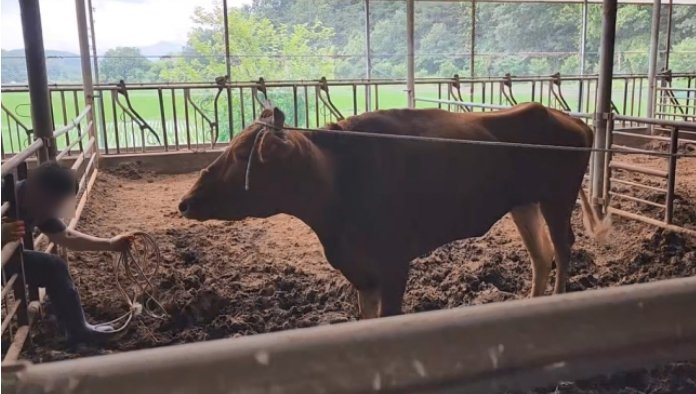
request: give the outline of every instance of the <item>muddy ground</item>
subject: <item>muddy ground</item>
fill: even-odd
[[[79,230],[101,236],[108,236],[135,229],[146,231],[158,240],[163,259],[157,285],[161,300],[171,315],[163,320],[141,317],[130,327],[119,342],[103,348],[82,348],[71,352],[56,334],[55,323],[49,318],[43,320],[25,357],[40,362],[297,328],[356,320],[355,294],[344,278],[326,263],[320,244],[309,228],[292,217],[280,215],[266,219],[250,219],[239,222],[194,222],[183,219],[176,211],[177,202],[198,174],[162,175],[141,172],[135,167],[125,167],[115,172],[100,174],[79,225]],[[524,298],[529,292],[531,275],[529,259],[510,219],[506,217],[481,238],[453,242],[413,262],[403,310],[408,313]],[[569,291],[575,291],[696,275],[696,242],[688,237],[661,231],[638,222],[616,219],[609,244],[599,245],[585,235],[580,215],[577,211],[573,219],[577,240],[573,253]],[[675,363],[651,370],[641,370],[575,382],[563,382],[534,392],[543,393],[696,393],[696,364]],[[71,270],[80,290],[89,319],[96,322],[110,320],[122,314],[127,309],[114,285],[111,270],[113,256],[107,253],[70,253]],[[676,221],[683,225],[696,227],[696,160],[680,162]],[[638,195],[656,201],[660,199],[649,192]],[[624,201],[622,208],[634,210],[635,204]],[[634,162],[652,163],[654,159],[638,158]],[[642,213],[661,215],[650,208],[644,208]]]

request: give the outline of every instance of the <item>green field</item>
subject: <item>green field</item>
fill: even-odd
[[[210,127],[191,104],[185,106],[185,98],[183,89],[162,89],[162,107],[157,90],[130,90],[129,95],[133,107],[162,139],[166,128],[167,145],[183,147],[192,144],[208,144],[211,139]],[[103,97],[106,130],[99,123],[100,146],[104,149],[104,132],[110,152],[118,145],[121,150],[135,150],[143,145],[143,134],[147,146],[156,145],[158,141],[146,131],[142,131],[117,107],[115,120],[111,91],[105,91]],[[286,123],[303,127],[317,127],[331,121],[330,113],[320,101],[317,114],[317,100],[314,88],[309,88],[305,96],[305,89],[301,87],[297,89],[297,113],[294,111],[292,88],[269,88],[269,99],[286,113]],[[227,120],[227,100],[224,92],[218,103],[220,125],[220,141],[226,141],[250,123],[260,110],[257,102],[254,108],[250,89],[232,89],[233,119],[231,126]],[[626,86],[622,80],[616,80],[613,87],[614,102],[622,113],[638,116],[645,113],[647,99],[646,86]],[[358,86],[354,92],[351,86],[335,86],[330,88],[331,100],[345,117],[366,111],[364,86]],[[74,118],[85,105],[81,92],[52,92],[52,99],[54,124],[57,128]],[[389,85],[372,88],[372,109],[402,108],[407,106],[406,85]],[[14,152],[26,146],[27,136],[3,111],[1,120],[3,149],[5,153]],[[498,83],[485,85],[477,84],[472,100],[468,86],[462,86],[462,98],[466,101],[507,105]],[[28,93],[2,93],[2,105],[15,114],[27,127],[31,128]],[[199,107],[210,120],[214,120],[214,104],[215,89],[197,89],[191,91],[191,101]],[[447,85],[442,85],[438,94],[438,85],[420,85],[416,85],[416,98],[447,99]],[[565,99],[573,111],[578,110],[578,82],[566,82],[562,89]],[[551,96],[549,84],[534,87],[534,101],[557,107],[557,102]],[[532,84],[520,82],[514,85],[513,93],[518,103],[532,101]],[[58,142],[59,149],[77,136],[77,130],[73,130]],[[588,101],[583,99],[582,112],[594,107],[594,96]],[[437,103],[417,102],[419,108],[438,107]],[[187,128],[186,111],[188,107],[189,120]],[[122,95],[120,101],[126,105]],[[589,88],[594,92],[594,84]]]

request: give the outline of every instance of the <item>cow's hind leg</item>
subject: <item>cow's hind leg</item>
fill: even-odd
[[[556,294],[565,292],[569,275],[571,248],[574,242],[574,236],[571,227],[571,218],[572,212],[575,202],[575,195],[572,199],[564,200],[562,199],[551,202],[541,202],[541,211],[545,219],[549,229],[549,233],[555,250],[556,276],[554,291]]]
[[[362,290],[358,289],[358,301],[360,317],[362,319],[366,319],[375,318],[379,316],[381,296],[381,292],[377,287],[376,289]]]
[[[532,264],[533,281],[530,296],[534,297],[544,295],[552,265],[554,251],[540,209],[539,204],[529,204],[522,206],[516,207],[511,210],[511,215],[525,245],[529,253]]]

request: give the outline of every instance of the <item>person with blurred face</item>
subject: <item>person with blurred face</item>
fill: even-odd
[[[100,238],[69,229],[60,218],[73,218],[75,208],[75,198],[78,191],[78,184],[72,170],[62,167],[52,161],[41,165],[32,171],[28,179],[17,183],[17,202],[23,221],[6,222],[3,217],[2,230],[2,244],[22,239],[26,231],[32,232],[36,229],[45,234],[51,242],[75,251],[111,251],[118,252],[127,250],[133,238],[131,234],[122,234],[112,238]],[[107,326],[95,326],[87,323],[81,304],[79,294],[70,276],[67,263],[57,255],[28,250],[23,252],[23,258],[26,282],[31,285],[45,288],[56,315],[65,328],[69,344],[73,345],[81,343],[100,343],[109,340],[112,336],[113,327]],[[4,277],[9,278],[21,269],[17,261],[6,264]]]

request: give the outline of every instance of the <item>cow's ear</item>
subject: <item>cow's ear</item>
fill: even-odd
[[[268,132],[264,134],[259,142],[258,151],[258,157],[261,162],[270,162],[285,159],[291,154],[295,147],[293,142],[282,132],[278,133],[272,132]]]
[[[274,127],[278,130],[282,129],[285,123],[285,116],[283,112],[279,109],[277,107],[273,108],[273,123]]]

